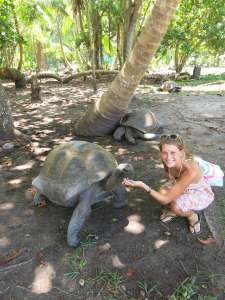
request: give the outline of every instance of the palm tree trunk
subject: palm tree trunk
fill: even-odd
[[[59,37],[60,45],[62,54],[64,59],[67,66],[70,71],[74,71],[73,70],[70,64],[65,55],[63,47],[62,39],[60,30],[60,26],[58,16],[57,19],[57,29]]]
[[[23,60],[23,47],[21,41],[19,44],[20,53],[20,57],[19,62],[17,69],[18,70],[20,71],[22,66]],[[18,35],[20,35],[19,26],[19,25],[16,14],[13,7],[12,6],[13,14],[13,15],[15,23],[16,30]]]
[[[112,133],[115,129],[121,119],[122,115],[126,113],[129,104],[133,96],[135,90],[148,67],[150,62],[157,50],[160,43],[179,4],[179,0],[157,0],[147,20],[146,24],[142,31],[138,41],[137,41],[133,50],[123,66],[120,72],[111,84],[108,89],[96,103],[88,110],[86,114],[77,121],[74,128],[74,133],[79,136],[104,136]]]

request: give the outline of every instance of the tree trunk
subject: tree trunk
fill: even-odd
[[[9,62],[7,50],[4,46],[5,61],[6,67],[7,68],[9,68]]]
[[[90,1],[86,0],[87,19],[88,23],[89,38],[90,46],[89,51],[92,61],[92,74],[93,86],[95,93],[97,90],[96,76],[95,71],[95,50],[92,45],[92,36],[90,23],[89,8],[89,2]]]
[[[25,135],[21,133],[16,129],[14,127],[11,111],[11,108],[9,99],[7,94],[2,84],[1,79],[0,82],[0,140],[8,139],[13,140],[17,138],[18,138],[22,140],[29,141],[29,138]]]
[[[62,54],[66,64],[69,70],[71,71],[73,70],[70,64],[65,55],[63,48],[62,38],[61,35],[59,21],[57,17],[57,29],[59,37],[60,45]]]
[[[20,58],[19,63],[17,69],[18,70],[20,71],[22,66],[23,58],[23,48],[22,43],[19,43],[20,54]],[[18,20],[17,19],[16,14],[13,7],[12,6],[13,13],[15,24],[16,30],[18,35],[20,35]]]
[[[142,9],[142,0],[135,0],[133,6],[131,0],[125,0],[124,3],[124,22],[123,43],[123,61],[125,62],[126,60],[129,56],[133,48],[137,38],[137,31]]]
[[[74,127],[74,133],[79,136],[104,136],[112,133],[115,129],[121,119],[122,115],[126,113],[129,104],[136,88],[148,67],[151,60],[155,54],[163,37],[176,10],[180,0],[156,0],[156,2],[136,44],[131,54],[124,64],[122,69],[111,84],[108,89],[96,103],[88,110],[86,114],[77,121]]]
[[[114,64],[115,67],[117,65],[117,61],[119,61],[120,70],[122,67],[122,63],[121,59],[120,46],[121,39],[120,38],[120,24],[121,23],[117,22],[117,53],[116,58]]]
[[[42,68],[43,54],[42,52],[43,48],[42,44],[41,44],[38,40],[36,44],[37,46],[37,58],[38,72],[41,72]]]
[[[2,84],[1,79],[0,81],[0,139],[2,140],[6,138],[13,139],[15,139],[14,128],[13,120],[12,119],[10,102]]]
[[[38,77],[34,75],[34,76],[31,77],[31,100],[41,100],[41,88],[38,82],[37,78]]]
[[[15,81],[16,88],[26,88],[26,83],[24,75],[19,71],[13,68],[0,68],[0,79],[10,79]]]

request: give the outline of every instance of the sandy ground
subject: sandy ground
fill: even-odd
[[[33,189],[30,181],[39,174],[47,153],[61,143],[80,138],[72,135],[73,122],[106,90],[110,81],[105,78],[98,83],[98,94],[93,94],[91,83],[75,80],[63,86],[54,81],[42,81],[42,101],[31,102],[29,89],[16,91],[13,84],[4,84],[12,102],[12,108],[15,124],[22,132],[30,136],[31,143],[22,143],[21,147],[6,151],[1,150],[0,197],[0,262],[0,300],[44,299],[86,299],[90,300],[109,299],[168,299],[173,295],[177,286],[181,286],[192,278],[196,278],[196,285],[194,289],[199,295],[214,297],[218,300],[224,299],[225,290],[224,271],[224,188],[215,188],[216,199],[201,215],[202,234],[198,237],[204,240],[212,237],[216,241],[211,244],[203,243],[189,233],[187,220],[179,217],[167,224],[161,224],[159,218],[163,207],[140,189],[128,188],[129,203],[127,207],[120,209],[114,209],[110,201],[93,205],[91,216],[85,225],[86,233],[83,237],[83,246],[75,249],[68,246],[66,240],[67,228],[73,209],[56,206],[50,202],[45,207],[36,207],[33,202]],[[163,93],[151,94],[148,88],[137,88],[135,100],[131,102],[130,108],[141,107],[150,108],[163,125],[166,133],[177,133],[183,136],[189,151],[193,152],[205,159],[221,166],[225,170],[224,154],[225,150],[224,125],[225,99],[219,92],[224,89],[224,85],[217,85],[218,94],[210,95],[195,92],[194,88],[187,94],[173,94]],[[84,140],[97,143],[112,152],[119,163],[126,162],[132,163],[135,171],[133,178],[139,178],[156,188],[166,180],[159,157],[157,142],[139,141],[133,146],[124,141],[118,142],[109,136],[101,138],[81,138]],[[4,261],[13,251],[15,256],[10,260]],[[72,271],[72,266],[74,278],[69,278],[66,274]],[[143,287],[146,283],[147,288],[143,295]]]

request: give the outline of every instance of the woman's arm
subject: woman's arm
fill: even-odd
[[[183,194],[184,192],[191,183],[195,180],[197,173],[195,169],[196,168],[187,168],[182,174],[179,180],[166,194],[162,194],[150,188],[148,185],[141,181],[135,181],[127,179],[124,179],[124,183],[127,185],[137,187],[143,188],[146,192],[149,192],[151,196],[159,202],[163,204],[167,204],[171,202],[176,198]]]

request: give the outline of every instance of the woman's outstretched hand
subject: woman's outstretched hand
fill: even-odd
[[[144,182],[140,181],[135,181],[128,178],[124,178],[123,180],[124,184],[130,186],[139,187],[145,189],[146,185]]]

